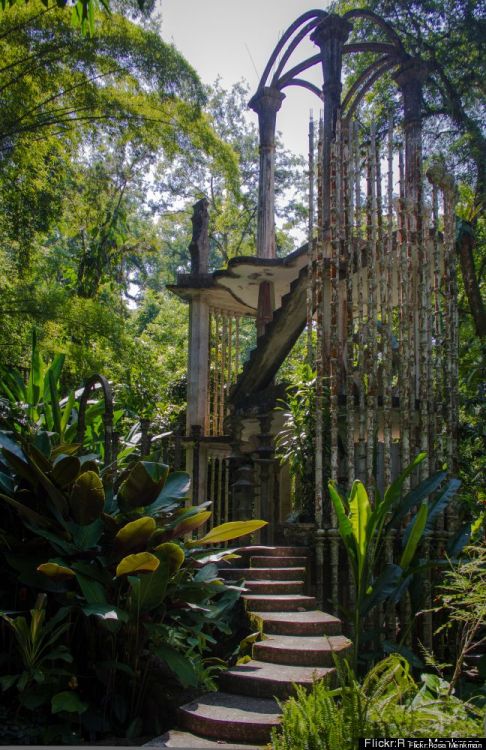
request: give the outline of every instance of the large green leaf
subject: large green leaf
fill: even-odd
[[[106,604],[107,602],[105,589],[102,583],[76,571],[76,578],[83,594],[88,604]],[[72,566],[76,569],[75,565]]]
[[[102,620],[113,620],[115,621],[128,622],[129,616],[127,612],[110,604],[102,604],[98,603],[96,604],[90,604],[82,606],[82,610],[86,616],[94,616]]]
[[[196,687],[198,682],[197,674],[192,663],[188,657],[184,656],[173,648],[165,644],[152,649],[152,653],[164,661],[175,675],[183,687]]]
[[[72,488],[69,498],[69,505],[72,517],[75,522],[83,526],[91,524],[102,515],[104,507],[105,495],[103,485],[101,480],[97,473],[92,471],[87,471],[80,474]]]
[[[238,521],[228,522],[215,527],[208,532],[205,536],[191,543],[198,546],[202,545],[220,543],[241,537],[252,533],[264,527],[269,522],[261,520],[248,520],[246,521]]]
[[[165,542],[154,549],[153,553],[157,556],[159,560],[165,562],[171,575],[177,571],[183,564],[185,557],[184,552],[180,546],[172,542]]]
[[[12,498],[0,492],[0,499],[7,503],[17,511],[21,517],[38,527],[51,528],[52,524],[50,520],[35,511]]]
[[[425,501],[421,505],[416,515],[407,541],[401,557],[400,564],[403,570],[407,570],[415,554],[416,549],[422,538],[427,520],[428,512],[428,505]]]
[[[47,373],[53,421],[53,430],[61,437],[62,430],[61,425],[61,411],[59,405],[59,398],[58,385],[54,369],[50,367]]]
[[[54,562],[48,562],[42,564],[37,567],[37,571],[47,576],[56,580],[65,580],[76,576],[75,572],[72,569]]]
[[[353,533],[353,528],[349,519],[346,514],[343,501],[333,482],[329,482],[329,489],[331,500],[334,506],[338,523],[339,531],[347,550],[353,564],[357,565],[358,560],[357,555],[355,539]]]
[[[57,485],[62,488],[66,487],[72,483],[77,477],[80,471],[81,463],[78,457],[60,454],[54,462],[52,473],[52,478]]]
[[[119,489],[117,498],[119,507],[122,512],[128,512],[133,509],[139,507],[149,505],[157,498],[163,486],[168,474],[169,468],[163,464],[139,461],[135,465],[130,472],[127,478],[122,483]]]
[[[23,450],[20,444],[14,440],[11,436],[4,431],[0,431],[0,447],[8,450],[10,454],[14,455],[19,459],[25,463],[28,461]]]
[[[170,504],[175,500],[179,500],[187,497],[191,484],[191,476],[186,472],[180,471],[176,471],[168,475],[167,479],[162,489],[146,511],[153,513],[165,507]]]
[[[128,523],[119,530],[115,537],[115,542],[117,551],[125,552],[136,548],[146,544],[146,543],[156,529],[156,524],[155,519],[145,516]]]
[[[116,571],[116,576],[120,577],[124,575],[130,575],[134,573],[154,572],[159,567],[160,561],[154,554],[147,552],[142,552],[124,557],[117,566]]]
[[[452,478],[436,500],[433,503],[429,508],[427,523],[425,528],[424,535],[430,534],[434,529],[436,521],[441,512],[443,512],[460,487],[462,482],[456,478]]]
[[[373,584],[371,589],[362,600],[360,612],[362,618],[376,605],[384,601],[392,595],[400,581],[403,572],[400,566],[393,564],[387,564],[381,574]]]
[[[396,527],[415,506],[417,506],[440,486],[446,477],[446,473],[441,471],[436,473],[422,481],[401,500],[388,524],[388,528]]]
[[[412,462],[402,472],[387,489],[384,496],[384,500],[389,510],[400,497],[403,485],[405,481],[413,472],[416,468],[425,458],[427,454],[423,452],[418,454]]]
[[[173,536],[176,537],[182,536],[201,527],[208,521],[212,514],[211,511],[202,511],[180,520],[173,528]]]
[[[146,573],[133,581],[129,579],[134,592],[137,610],[141,612],[148,612],[153,610],[162,605],[165,599],[166,592],[170,574],[169,566],[167,561],[164,556],[154,552],[160,563],[157,569],[153,572]]]
[[[33,328],[32,335],[32,345],[31,364],[27,394],[29,407],[29,415],[32,419],[34,415],[34,408],[39,402],[43,382],[43,362],[37,343],[37,337],[36,330]]]
[[[51,700],[51,710],[53,714],[64,712],[82,714],[88,709],[88,704],[82,701],[78,694],[73,691],[64,691],[54,695]]]
[[[359,481],[354,481],[352,488],[349,503],[349,519],[356,544],[358,563],[358,570],[360,575],[363,569],[368,545],[370,541],[367,535],[368,526],[372,510],[366,490],[363,484]]]

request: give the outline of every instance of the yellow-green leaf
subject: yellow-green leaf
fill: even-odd
[[[126,556],[121,560],[116,569],[116,576],[118,577],[135,573],[146,572],[154,572],[159,566],[160,562],[154,555],[148,552],[144,552]]]
[[[56,563],[50,562],[42,564],[37,567],[37,571],[42,573],[46,575],[50,578],[60,580],[69,578],[75,576],[75,572],[69,568]]]
[[[187,518],[174,528],[174,536],[179,536],[185,534],[198,528],[205,524],[207,520],[211,517],[212,513],[211,511],[203,511],[191,517]]]
[[[180,568],[184,561],[184,551],[176,544],[169,541],[158,546],[153,551],[157,553],[157,557],[166,561],[170,572],[172,574]]]
[[[129,550],[144,544],[154,532],[156,528],[156,521],[152,518],[147,516],[128,523],[119,530],[115,537],[115,541],[118,549]]]
[[[215,527],[208,532],[205,536],[195,542],[198,546],[202,544],[213,544],[228,541],[254,532],[267,525],[267,521],[256,519],[257,520],[237,521],[228,522]]]

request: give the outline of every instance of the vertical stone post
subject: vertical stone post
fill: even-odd
[[[311,40],[320,48],[323,73],[323,136],[322,159],[323,191],[323,201],[322,212],[324,233],[329,229],[330,215],[330,177],[331,143],[335,133],[336,117],[341,104],[341,96],[342,86],[341,81],[342,55],[343,47],[352,29],[352,25],[345,19],[335,14],[329,14],[319,24],[311,36]]]
[[[263,258],[275,258],[275,219],[274,215],[275,205],[275,146],[276,114],[280,108],[285,95],[276,88],[265,87],[253,96],[249,103],[250,108],[258,114],[260,143],[260,160],[258,210],[257,241],[257,256]]]
[[[194,278],[194,289],[190,302],[189,325],[189,344],[187,390],[186,434],[190,439],[186,452],[186,469],[193,477],[193,498],[195,502],[202,502],[206,499],[207,461],[207,452],[204,445],[199,439],[206,434],[206,424],[209,372],[209,306],[204,289],[198,289],[198,280],[208,273],[208,252],[209,246],[207,201],[203,198],[193,206],[193,234],[189,248],[191,256],[191,274]]]
[[[271,413],[267,413],[259,416],[260,428],[260,433],[258,436],[259,446],[256,452],[258,458],[255,459],[255,463],[259,466],[260,496],[260,517],[268,522],[268,526],[264,527],[261,532],[261,543],[266,544],[273,544],[274,538],[276,514],[274,505],[275,497],[274,489],[275,473],[275,465],[273,441],[273,437],[270,432],[271,428]]]
[[[394,78],[401,91],[403,101],[404,117],[405,152],[405,198],[414,205],[419,198],[418,192],[422,177],[421,173],[422,157],[422,124],[421,119],[422,97],[422,85],[428,71],[426,64],[418,58],[411,58],[402,64]]]
[[[249,106],[258,114],[260,143],[260,160],[259,183],[257,229],[257,256],[263,258],[274,258],[276,254],[275,231],[275,147],[276,115],[280,108],[285,95],[276,88],[266,87],[261,90],[250,100]],[[274,295],[273,284],[267,280],[260,283],[257,314],[257,336],[263,335],[265,327],[272,317],[274,306]]]

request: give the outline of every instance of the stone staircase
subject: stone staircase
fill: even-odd
[[[293,694],[295,684],[309,688],[315,679],[319,679],[334,671],[333,653],[344,654],[351,648],[351,642],[341,634],[340,619],[316,609],[316,598],[304,594],[308,569],[307,549],[299,547],[247,547],[238,550],[240,567],[227,566],[219,572],[227,582],[245,580],[245,587],[248,591],[243,597],[248,614],[256,628],[262,631],[263,639],[253,645],[252,660],[227,670],[220,676],[220,691],[203,695],[179,709],[179,722],[180,728],[152,741],[147,745],[172,748],[218,748],[255,750],[270,741],[271,728],[279,724],[281,712],[276,699],[283,700]]]

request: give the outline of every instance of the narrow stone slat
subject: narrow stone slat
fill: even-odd
[[[250,568],[264,568],[262,567],[272,568],[281,567],[306,566],[308,561],[307,557],[301,556],[286,556],[278,557],[262,555],[263,556],[250,556]]]

